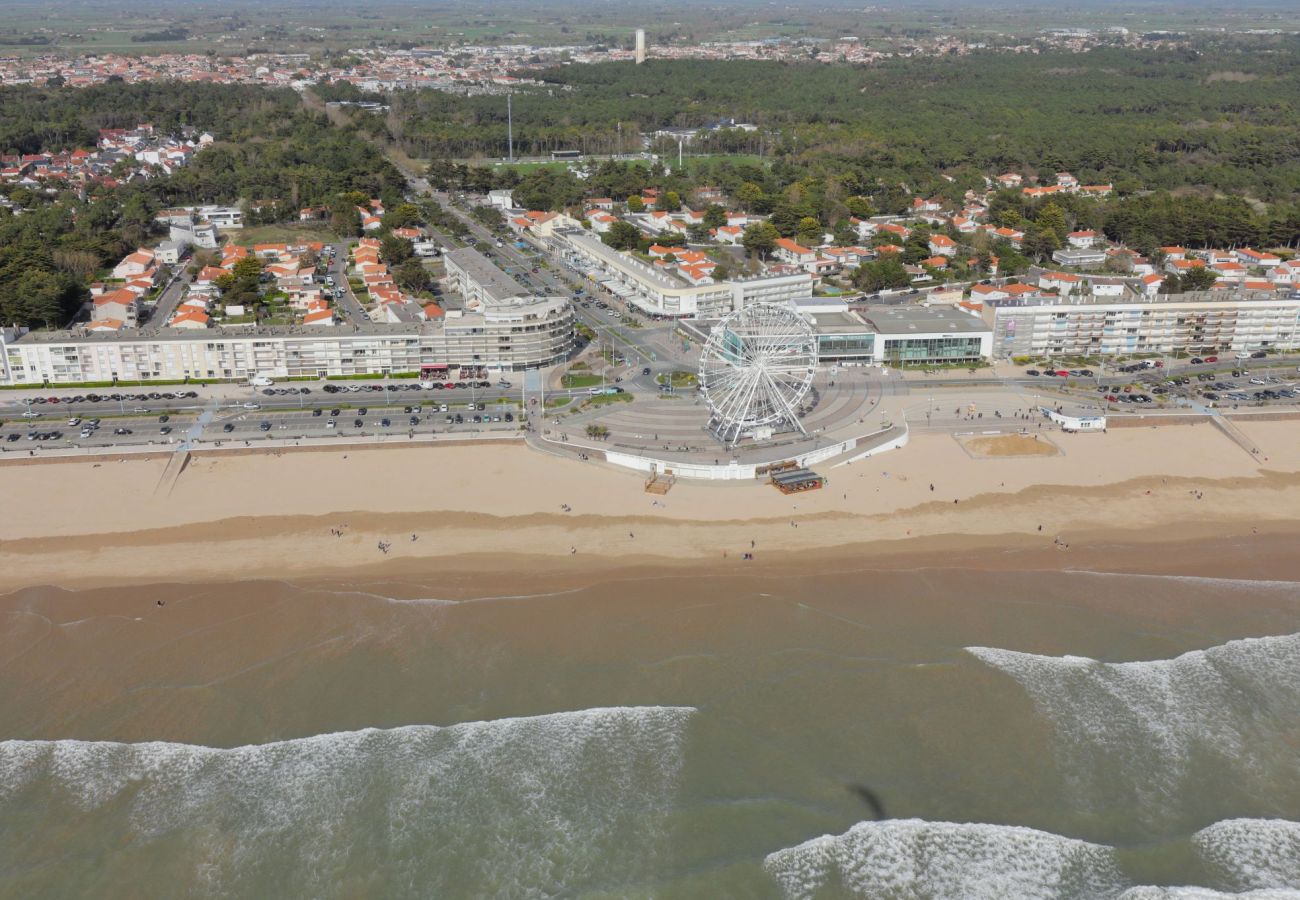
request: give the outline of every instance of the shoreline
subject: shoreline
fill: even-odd
[[[1051,437],[1062,453],[1052,456],[974,457],[951,435],[919,435],[904,450],[826,470],[827,488],[789,497],[764,484],[678,482],[666,496],[647,495],[640,475],[610,466],[552,458],[517,445],[398,449],[196,457],[168,494],[156,491],[167,460],[150,458],[0,468],[0,492],[9,514],[0,518],[0,593],[48,584],[73,589],[110,585],[274,579],[300,581],[415,577],[496,582],[593,580],[616,573],[815,572],[855,567],[945,564],[960,558],[977,567],[999,567],[1000,558],[1050,569],[1081,567],[1093,556],[1108,564],[1130,557],[1129,548],[1163,543],[1300,536],[1300,422],[1261,422],[1250,425],[1250,437],[1264,447],[1270,460],[1253,459],[1209,424]]]

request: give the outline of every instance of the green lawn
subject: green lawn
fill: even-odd
[[[629,403],[633,401],[633,396],[629,393],[623,393],[598,395],[586,400],[583,404],[583,408],[592,407],[600,407],[616,403]]]
[[[233,229],[226,232],[231,235],[238,244],[249,247],[261,243],[334,243],[340,240],[339,236],[322,223],[285,223],[272,225],[250,226],[240,229]]]
[[[594,387],[602,384],[604,380],[600,375],[578,375],[566,373],[562,379],[562,385],[566,388],[583,388]]]

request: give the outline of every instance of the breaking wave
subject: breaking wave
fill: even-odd
[[[1234,789],[1270,808],[1268,784],[1294,777],[1294,754],[1285,735],[1300,722],[1300,634],[1233,641],[1166,660],[1114,663],[1073,656],[1053,657],[985,647],[966,648],[978,659],[1019,681],[1039,711],[1053,722],[1064,768],[1082,802],[1120,792],[1135,795],[1143,819],[1159,818],[1177,808],[1188,773],[1198,766],[1205,773],[1214,772],[1217,790]]]
[[[1007,898],[1030,900],[1296,900],[1300,897],[1300,823],[1278,820],[1227,819],[1193,834],[1190,847],[1204,867],[1212,886],[1135,886],[1120,864],[1115,849],[1024,827],[934,822],[913,819],[859,823],[841,836],[826,835],[766,856],[765,869],[790,900],[826,896],[900,900],[989,900]]]
[[[1192,842],[1198,853],[1226,885],[1238,890],[1281,888],[1300,888],[1300,823],[1282,820],[1260,819],[1233,819],[1218,822],[1192,835]]]
[[[767,856],[764,866],[789,898],[810,898],[837,887],[851,896],[867,898],[887,897],[902,900],[994,900],[1013,897],[1028,900],[1085,900],[1116,896],[1127,884],[1116,862],[1114,849],[1023,827],[897,820],[859,823],[842,835],[820,837]]]
[[[59,866],[60,859],[36,859],[56,840],[66,858],[76,859],[78,845],[114,832],[113,847],[79,886],[99,896],[131,883],[132,868],[175,869],[193,878],[176,893],[257,896],[436,896],[467,891],[478,896],[550,896],[628,884],[653,872],[664,839],[666,813],[675,798],[690,707],[600,709],[454,725],[370,729],[226,749],[162,742],[133,744],[68,741],[0,741],[0,820],[42,809],[41,822],[60,824],[0,851],[0,872],[9,853],[26,866]]]

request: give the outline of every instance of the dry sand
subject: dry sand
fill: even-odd
[[[755,567],[820,559],[1010,548],[1053,551],[1057,535],[1071,549],[1057,552],[1061,564],[1089,546],[1296,530],[1300,524],[1300,422],[1259,422],[1246,429],[1264,452],[1254,459],[1208,424],[1112,430],[1102,435],[1051,433],[1063,453],[1050,457],[973,458],[949,435],[918,435],[907,448],[847,466],[820,469],[830,480],[822,491],[787,497],[763,484],[679,482],[664,498],[645,494],[641,476],[605,465],[552,458],[518,445],[334,451],[195,457],[168,497],[154,493],[165,460],[88,461],[0,466],[0,590],[47,583],[75,587],[98,584],[326,577],[432,571],[548,574],[639,566],[732,566],[756,543]]]

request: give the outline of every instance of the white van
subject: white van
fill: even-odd
[[[273,384],[273,380],[268,376],[259,374],[250,377],[248,384],[254,387],[268,387]]]

